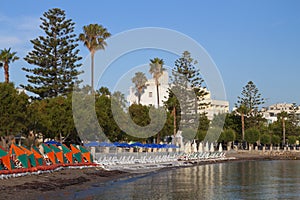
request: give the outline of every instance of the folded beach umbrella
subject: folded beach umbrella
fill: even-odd
[[[21,148],[26,154],[27,155],[29,160],[32,167],[36,167],[37,166],[35,158],[33,152],[29,150],[25,147],[23,146],[19,146],[19,148]]]
[[[71,150],[75,159],[80,163],[84,162],[83,161],[81,151],[75,147],[75,146],[71,144],[71,146],[70,144]]]
[[[50,147],[54,152],[57,158],[60,162],[61,163],[65,163],[64,155],[63,154],[62,150],[58,148],[55,144],[51,144],[49,145]]]
[[[34,156],[36,159],[39,165],[44,165],[44,164],[43,160],[44,162],[44,157],[42,155],[36,147],[32,147],[31,150],[33,152]]]
[[[57,162],[57,161],[54,151],[51,151],[53,150],[46,145],[47,144],[42,143],[43,149],[44,149],[44,153],[48,156],[49,160],[54,164],[58,163]]]
[[[20,161],[22,163],[22,167],[25,168],[29,168],[30,167],[30,163],[27,155],[25,154],[21,154],[23,155],[20,155],[17,157]]]
[[[12,169],[11,164],[10,155],[5,151],[1,148],[0,149],[0,157],[2,160],[3,165],[8,169],[10,170]]]
[[[1,157],[3,164],[8,170],[12,170],[13,169],[12,164],[10,157],[10,155],[8,154],[6,155]]]
[[[69,162],[71,163],[75,162],[73,160],[73,154],[71,150],[64,144],[62,144],[62,147],[61,145],[63,152],[63,153]]]
[[[10,155],[14,154],[16,155],[18,160],[22,163],[23,168],[28,168],[30,166],[30,162],[27,155],[26,156],[26,152],[19,147],[14,144],[11,144],[10,151]]]
[[[91,154],[88,150],[81,146],[79,146],[81,152],[84,158],[90,163],[91,163],[93,159],[92,158]]]
[[[16,145],[15,144],[11,144],[10,151],[9,150],[10,155],[15,154],[17,156],[24,154],[25,154],[24,150],[23,150]]]
[[[7,155],[8,153],[1,148],[0,149],[0,158]]]

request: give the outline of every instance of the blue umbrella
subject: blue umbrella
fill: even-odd
[[[120,147],[128,148],[132,146],[127,143],[121,143],[117,146]]]
[[[50,144],[54,145],[61,146],[61,143],[53,140],[45,142],[44,141],[45,144],[50,145]]]
[[[144,144],[144,147],[147,148],[152,148],[152,145],[150,144]]]
[[[132,147],[137,147],[144,148],[144,145],[141,143],[137,142],[130,145]]]
[[[150,144],[150,147],[148,148],[159,148],[159,145],[157,144]]]
[[[170,148],[168,146],[170,145],[167,144],[162,144],[161,143],[160,148]]]
[[[93,141],[91,142],[90,142],[86,144],[84,144],[84,146],[89,147],[95,147],[99,146],[99,142]]]
[[[179,147],[173,144],[171,144],[167,146],[169,147],[167,148],[179,148]]]
[[[116,142],[114,142],[113,144],[114,146],[118,146],[122,143]]]
[[[114,144],[106,142],[103,142],[99,143],[99,146],[102,147],[113,147],[114,145]]]

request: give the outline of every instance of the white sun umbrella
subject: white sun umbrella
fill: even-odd
[[[209,150],[209,143],[207,141],[204,148],[204,152],[208,152]]]
[[[192,146],[191,142],[188,142],[188,147],[189,153],[192,153]]]
[[[223,150],[221,142],[219,145],[219,152],[222,152]]]
[[[200,142],[198,148],[198,152],[203,152],[203,146],[202,142]]]
[[[192,147],[193,152],[197,152],[197,145],[195,141],[194,141],[192,145],[193,149]]]
[[[191,145],[190,141],[188,141],[185,146],[186,151],[184,152],[189,153],[191,153],[192,149],[191,150]]]
[[[210,152],[214,152],[215,150],[214,151],[214,146],[212,142],[210,145]]]
[[[189,149],[188,142],[186,142],[184,146],[184,151],[185,153],[189,153]]]

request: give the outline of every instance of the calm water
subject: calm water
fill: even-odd
[[[201,199],[300,199],[300,161],[248,161],[246,162],[237,162],[207,165],[176,169],[167,171],[159,172],[143,175],[112,183],[107,183],[103,185],[94,186],[91,190],[74,193],[64,198],[71,199],[77,198],[80,199],[133,199],[137,200],[146,199]]]

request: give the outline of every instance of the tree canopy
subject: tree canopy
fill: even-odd
[[[13,135],[20,134],[24,133],[27,129],[26,124],[27,120],[26,115],[27,111],[27,107],[29,103],[28,101],[29,97],[23,92],[19,92],[15,89],[13,84],[11,83],[0,83],[0,135]]]
[[[58,8],[53,8],[44,13],[41,19],[42,23],[40,27],[45,34],[30,41],[33,45],[33,50],[26,55],[25,60],[29,64],[34,66],[34,68],[31,67],[27,68],[22,68],[24,71],[30,73],[26,75],[29,84],[21,86],[27,90],[36,94],[41,98],[56,97],[60,95],[66,95],[71,92],[75,83],[79,83],[78,76],[81,72],[77,69],[82,65],[77,61],[80,61],[82,57],[78,56],[79,51],[78,47],[78,40],[74,31],[74,27],[75,23],[70,19],[66,18],[65,11]]]

